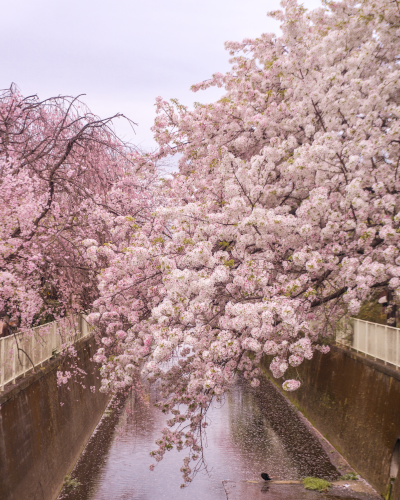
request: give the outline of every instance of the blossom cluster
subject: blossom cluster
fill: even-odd
[[[64,316],[68,313],[88,310],[99,293],[97,279],[99,270],[107,266],[107,255],[113,254],[122,240],[125,244],[134,223],[142,224],[151,207],[151,185],[154,179],[154,164],[117,138],[110,127],[111,119],[102,120],[91,113],[79,100],[61,96],[40,101],[37,96],[24,97],[14,85],[10,89],[0,92],[0,306],[0,316],[6,315],[16,324],[23,328]],[[130,214],[130,225],[120,223],[120,214]],[[105,245],[101,253],[91,253],[91,247],[98,244]]]

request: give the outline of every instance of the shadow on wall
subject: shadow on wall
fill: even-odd
[[[389,495],[390,500],[400,500],[400,478],[399,474],[400,462],[400,439],[397,439],[393,451],[392,458],[390,466],[390,497]]]

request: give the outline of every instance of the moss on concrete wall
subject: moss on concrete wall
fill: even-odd
[[[56,498],[65,476],[73,466],[99,420],[108,402],[108,397],[98,392],[92,393],[89,388],[94,385],[98,389],[100,385],[97,368],[90,359],[94,353],[95,346],[92,338],[77,345],[79,361],[77,365],[87,373],[83,382],[86,387],[71,381],[66,385],[58,388],[56,375],[60,359],[54,359],[36,373],[8,387],[0,396],[0,499],[5,500],[52,500]]]
[[[365,478],[383,495],[387,495],[389,482],[389,470],[394,446],[400,435],[400,371],[347,350],[334,346],[329,354],[323,355],[317,351],[311,361],[306,361],[297,368],[303,386],[297,391],[285,394],[295,405],[336,448],[361,475]],[[261,364],[266,373],[272,378],[268,366],[271,360],[266,357]],[[297,378],[296,372],[292,369],[293,373],[288,373],[287,378]]]

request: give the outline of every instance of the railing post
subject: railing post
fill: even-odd
[[[56,351],[57,350],[56,339],[56,330],[54,325],[52,325],[52,353]]]
[[[13,350],[13,371],[12,375],[13,377],[13,382],[11,383],[15,384],[16,382],[16,363],[17,353],[16,340],[14,340],[15,344],[15,348]]]
[[[352,347],[356,350],[358,350],[359,340],[359,325],[357,320],[355,319],[353,319],[353,334]]]
[[[43,343],[41,341],[39,342],[40,346],[40,366],[43,367]],[[40,333],[39,336],[40,340],[41,340],[42,340],[40,336]]]
[[[1,370],[0,379],[0,390],[3,391],[4,389],[4,379],[5,365],[4,361],[5,355],[5,342],[4,338],[0,340],[0,366]]]
[[[35,348],[35,340],[34,333],[31,338],[31,343],[32,347],[31,351],[33,366],[33,371],[35,370],[36,364],[35,353],[36,355]]]
[[[400,336],[400,330],[397,330],[396,341],[396,362],[398,369],[400,366],[400,344],[399,340]]]
[[[386,365],[387,364],[388,358],[388,328],[386,324],[385,326],[385,357],[384,361]]]
[[[27,370],[26,365],[27,367],[27,359],[26,354],[24,354],[23,375],[22,373],[23,378],[25,378]],[[25,353],[27,350],[27,346],[24,344],[26,344],[25,339],[26,341],[25,336],[24,337],[22,333],[21,338],[24,340],[22,340]]]
[[[77,321],[77,325],[78,331],[77,338],[80,339],[82,338],[82,320],[81,315],[82,314],[78,313]]]

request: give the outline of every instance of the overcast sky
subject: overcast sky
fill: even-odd
[[[224,48],[224,41],[255,37],[264,32],[279,32],[278,23],[266,16],[267,11],[279,9],[279,0],[141,0],[11,0],[3,3],[0,24],[1,66],[0,75],[0,88],[6,88],[14,81],[25,95],[38,93],[41,99],[60,94],[87,94],[83,99],[95,114],[105,117],[120,111],[139,124],[134,135],[126,126],[117,124],[118,133],[143,148],[150,149],[154,144],[150,128],[154,119],[154,98],[159,95],[167,99],[175,97],[188,106],[194,101],[212,102],[222,94],[220,88],[194,94],[190,90],[190,86],[208,78],[216,71],[223,72],[229,70],[228,55]],[[304,4],[308,9],[320,5],[319,0],[306,0]]]

